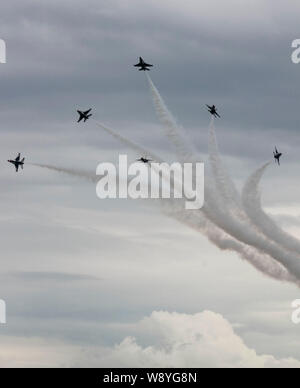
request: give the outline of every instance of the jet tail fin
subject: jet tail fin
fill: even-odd
[[[90,114],[85,117],[84,118],[84,122],[85,122],[93,115],[91,114]]]

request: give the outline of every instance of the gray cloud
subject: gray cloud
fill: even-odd
[[[77,281],[86,280],[100,280],[99,278],[88,275],[57,272],[46,272],[36,271],[32,272],[26,271],[12,271],[8,273],[9,276],[20,280],[31,281],[39,281],[62,282]]]

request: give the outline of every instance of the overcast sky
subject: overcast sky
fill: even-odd
[[[97,164],[102,161],[117,161],[119,153],[127,153],[133,159],[140,156],[104,133],[93,121],[77,124],[76,108],[93,108],[95,118],[155,152],[171,152],[156,116],[144,74],[133,67],[139,56],[154,64],[151,77],[177,119],[205,158],[207,151],[209,117],[204,104],[216,104],[222,117],[217,123],[218,142],[226,165],[239,188],[259,164],[270,159],[275,145],[284,153],[281,168],[273,164],[263,180],[263,204],[287,230],[300,237],[299,137],[300,66],[291,62],[291,41],[300,37],[299,20],[300,5],[298,1],[254,0],[202,1],[154,0],[12,1],[2,5],[0,37],[7,42],[7,64],[0,64],[1,91],[0,96],[1,125],[0,130],[0,239],[1,243],[0,298],[7,302],[7,325],[0,325],[0,366],[300,366],[299,327],[291,323],[291,303],[300,293],[295,286],[268,279],[231,252],[221,252],[202,235],[165,216],[155,201],[100,200],[96,197],[95,184],[78,178],[28,165],[18,175],[6,161],[21,151],[27,161],[95,172]]]

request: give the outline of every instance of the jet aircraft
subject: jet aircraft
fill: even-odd
[[[138,62],[135,66],[134,64],[135,67],[139,67],[139,71],[149,71],[151,70],[147,67],[153,67],[153,65],[151,64],[147,64],[140,56],[139,60],[139,64]]]
[[[275,163],[277,160],[279,166],[280,164],[280,158],[282,155],[282,153],[278,152],[277,148],[275,146],[275,151],[273,151],[273,156],[274,154]]]
[[[151,161],[153,160],[146,158],[142,157],[136,160],[143,163],[145,163],[145,164],[150,162]]]
[[[20,166],[21,166],[22,170],[23,169],[24,163],[25,158],[24,157],[21,161],[20,159],[20,155],[21,156],[19,152],[18,155],[15,160],[8,160],[8,162],[13,164],[15,167],[17,173]]]
[[[221,118],[220,117],[220,116],[217,112],[217,110],[215,106],[216,105],[208,106],[210,105],[206,105],[208,109],[209,112],[215,117]]]
[[[84,120],[84,122],[89,119],[92,115],[93,114],[89,114],[91,110],[92,109],[88,109],[90,110],[84,111],[77,110],[78,114],[79,114],[79,118],[77,122],[80,122],[83,118]]]

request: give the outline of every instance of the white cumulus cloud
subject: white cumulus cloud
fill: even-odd
[[[106,367],[198,367],[253,368],[300,368],[300,361],[292,358],[282,359],[277,359],[271,355],[258,355],[255,350],[248,347],[234,331],[232,325],[221,315],[207,310],[193,315],[160,311],[153,313],[136,324],[134,328],[138,334],[149,340],[149,334],[153,343],[149,345],[141,345],[135,337],[129,336],[113,347],[94,351],[82,352],[80,357],[74,363],[79,366]]]

